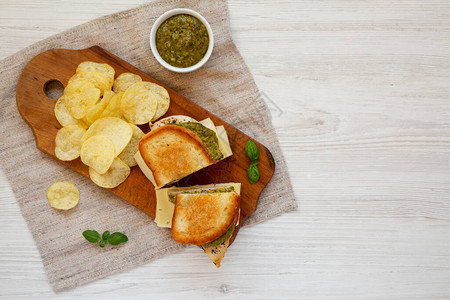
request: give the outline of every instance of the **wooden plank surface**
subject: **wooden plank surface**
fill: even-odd
[[[144,266],[56,295],[62,298],[151,298],[198,297],[259,299],[270,298],[360,299],[364,298],[393,299],[450,299],[450,2],[445,0],[363,1],[324,0],[320,1],[229,1],[232,35],[260,88],[264,91],[290,172],[299,204],[298,211],[243,230],[220,271],[211,269],[206,257],[193,248]],[[5,57],[38,40],[99,16],[133,7],[146,1],[93,0],[89,1],[0,0],[0,58]],[[0,181],[0,227],[3,236],[0,246],[0,295],[6,298],[50,298],[55,296],[47,283],[38,253],[3,175]]]
[[[139,75],[144,81],[153,82],[162,86],[166,89],[170,97],[170,106],[165,116],[176,115],[186,115],[198,120],[211,119],[215,126],[224,126],[228,136],[232,137],[229,142],[234,155],[207,168],[199,171],[181,180],[183,186],[190,186],[216,183],[241,182],[241,222],[245,221],[250,214],[256,209],[259,195],[270,180],[274,172],[275,164],[271,153],[265,146],[254,140],[260,152],[258,165],[261,175],[257,183],[251,184],[248,179],[247,169],[249,160],[245,152],[238,149],[245,149],[246,144],[251,138],[223,120],[142,71],[98,46],[94,46],[83,50],[53,49],[41,53],[32,58],[24,68],[17,84],[16,100],[19,113],[31,128],[35,137],[37,148],[85,177],[89,178],[89,167],[83,164],[79,158],[71,161],[60,161],[55,154],[55,140],[58,130],[63,127],[58,123],[54,113],[55,100],[47,97],[44,90],[47,83],[56,80],[66,87],[70,79],[74,74],[79,64],[85,61],[92,61],[100,63],[106,63],[114,69],[116,77],[123,73],[128,72]],[[156,196],[154,187],[138,167],[134,167],[125,181],[118,186],[109,190],[126,201],[154,218],[156,213]],[[149,125],[145,124],[140,126],[144,133],[149,132]]]

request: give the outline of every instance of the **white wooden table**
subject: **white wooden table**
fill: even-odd
[[[294,1],[230,1],[232,34],[237,45],[254,75],[258,85],[277,106],[272,105],[273,121],[286,156],[300,210],[242,231],[220,270],[203,268],[209,261],[194,247],[154,262],[63,293],[54,294],[46,280],[41,260],[4,175],[0,175],[0,296],[7,298],[73,298],[78,297],[114,299],[133,298],[207,297],[218,298],[356,298],[390,298],[425,299],[450,298],[450,0]],[[50,1],[46,0],[0,0],[0,58],[4,58],[39,40],[99,16],[134,7],[145,2],[137,0]]]

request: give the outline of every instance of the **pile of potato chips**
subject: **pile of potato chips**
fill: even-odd
[[[130,73],[123,73],[114,80],[115,72],[111,65],[86,61],[80,64],[65,88],[63,96],[55,103],[55,115],[59,123],[63,126],[58,132],[55,139],[55,154],[60,160],[67,161],[76,160],[79,156],[82,162],[88,166],[91,180],[99,186],[107,188],[113,188],[124,182],[130,173],[130,168],[137,164],[133,157],[138,150],[139,141],[145,135],[137,125],[154,122],[168,111],[170,103],[170,98],[166,89],[154,83],[142,81],[141,76]]]

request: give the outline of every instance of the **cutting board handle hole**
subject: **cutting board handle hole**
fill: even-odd
[[[54,79],[50,79],[52,80],[47,81],[44,86],[44,91],[47,97],[51,99],[56,100],[60,98],[63,94],[64,90],[64,86],[63,85],[60,81]]]

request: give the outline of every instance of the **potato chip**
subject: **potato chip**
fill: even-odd
[[[116,157],[113,162],[109,170],[104,174],[100,174],[93,169],[89,167],[89,174],[92,181],[99,186],[106,188],[112,188],[116,187],[126,180],[130,173],[130,167],[118,158]]]
[[[151,91],[144,88],[142,83],[139,82],[134,84],[127,89],[122,98],[121,104],[120,108],[121,108],[123,114],[128,121],[133,124],[139,125],[147,123],[152,119],[155,114],[157,107],[157,96]]]
[[[74,207],[79,203],[80,193],[77,187],[73,183],[66,181],[59,181],[61,182],[56,182],[51,185],[46,191],[47,199],[51,207],[61,210],[66,210],[70,209]]]
[[[88,79],[82,78],[72,78],[68,83],[64,90],[64,94],[68,94],[79,93],[87,89],[95,88],[94,84],[90,81]]]
[[[55,140],[55,154],[57,158],[63,161],[70,161],[75,159],[79,157],[80,153],[81,145],[81,138],[86,132],[85,128],[80,125],[75,124],[73,125],[69,125],[62,128],[58,131]]]
[[[101,115],[108,105],[110,101],[113,97],[115,93],[111,91],[106,91],[101,100],[95,105],[88,110],[84,119],[87,124],[90,125],[95,121],[100,118]]]
[[[170,97],[167,90],[161,86],[155,83],[144,81],[143,84],[144,88],[145,88],[153,92],[157,97],[157,102],[158,102],[156,111],[154,116],[151,120],[152,122],[158,119],[166,113],[169,108],[170,102]]]
[[[131,73],[123,73],[117,77],[114,82],[113,87],[113,91],[117,93],[122,92],[124,92],[132,85],[139,82],[142,82],[142,78],[139,75]]]
[[[82,92],[83,93],[65,95],[65,103],[67,108],[74,118],[78,119],[82,119],[86,114],[89,109],[97,103],[100,97],[100,90],[95,88],[89,89]]]
[[[75,119],[82,119],[86,114],[89,108],[93,106],[98,102],[100,95],[100,90],[94,87],[94,86],[89,80],[80,78],[71,81],[67,86],[64,91],[64,98],[65,104],[68,110]]]
[[[130,125],[125,121],[121,119],[114,117],[105,117],[97,120],[91,125],[82,138],[82,144],[89,138],[96,135],[102,135],[110,139],[114,145],[115,151],[115,156],[121,153],[126,146],[129,142],[132,136],[133,131]]]
[[[107,91],[111,90],[111,86],[112,86],[111,82],[101,73],[96,71],[80,71],[80,72],[74,75],[70,78],[68,83],[70,84],[70,82],[79,79],[84,79],[88,80],[94,84],[94,87],[99,89],[101,93],[102,96],[106,90]]]
[[[113,96],[109,102],[108,105],[102,113],[100,117],[115,117],[123,119],[125,119],[122,112],[120,108],[122,96],[123,96],[123,92],[122,92]]]
[[[101,73],[107,78],[111,85],[111,87],[114,81],[115,70],[109,65],[105,63],[98,63],[89,61],[85,61],[85,62],[80,63],[77,68],[76,73],[79,73],[83,71],[96,71]]]
[[[96,135],[89,138],[81,144],[80,157],[82,162],[100,174],[103,174],[107,172],[113,161],[115,156],[115,152],[114,145],[110,139],[102,135]]]
[[[63,126],[73,125],[76,124],[80,124],[79,120],[75,119],[70,113],[67,108],[65,104],[64,96],[61,96],[57,101],[55,105],[54,110],[55,116],[58,122]]]
[[[131,139],[130,141],[123,151],[119,154],[118,158],[119,158],[130,167],[136,166],[137,164],[136,159],[135,161],[134,156],[139,149],[139,143],[142,137],[145,135],[141,129],[135,125],[131,124],[130,124],[133,130],[133,134]]]

